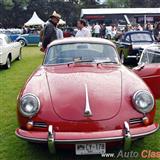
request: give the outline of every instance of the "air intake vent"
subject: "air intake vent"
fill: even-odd
[[[33,126],[36,127],[43,128],[47,128],[47,124],[44,122],[34,122]]]
[[[143,122],[142,118],[132,118],[134,119],[130,119],[129,122],[131,124],[143,123]]]

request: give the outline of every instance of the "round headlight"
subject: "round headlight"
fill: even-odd
[[[151,93],[145,90],[141,90],[139,91],[138,91],[134,94],[133,99],[133,103],[136,109],[141,112],[143,113],[147,113],[151,111],[153,109],[154,105],[154,99]]]
[[[23,115],[28,117],[33,116],[39,111],[40,107],[40,102],[37,96],[31,94],[27,94],[23,96],[20,101],[20,105],[19,109],[20,111]]]

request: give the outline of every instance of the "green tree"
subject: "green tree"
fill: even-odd
[[[129,0],[130,7],[145,8],[156,7],[156,8],[160,7],[160,0]]]
[[[25,7],[28,3],[30,0],[1,0],[1,2],[0,2],[4,7],[6,9],[11,9],[15,6]]]
[[[156,8],[160,7],[160,0],[106,0],[105,5],[106,3],[107,7],[113,8],[117,8],[119,7],[121,8],[126,7],[131,8],[129,7],[134,8],[143,8],[158,7]]]

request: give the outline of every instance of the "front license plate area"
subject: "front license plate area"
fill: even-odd
[[[86,155],[97,154],[101,154],[106,153],[106,144],[104,143],[90,143],[86,144],[76,144],[75,147],[76,155]]]

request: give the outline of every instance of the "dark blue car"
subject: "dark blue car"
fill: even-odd
[[[151,32],[147,31],[128,31],[130,32],[126,32],[118,42],[116,42],[118,50],[122,63],[134,63],[138,62],[139,59],[142,52],[144,48],[155,42],[155,40]]]

